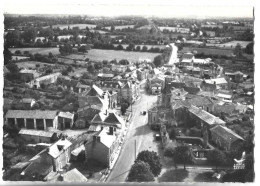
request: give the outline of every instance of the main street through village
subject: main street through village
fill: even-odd
[[[128,131],[123,148],[119,157],[108,178],[106,182],[122,182],[126,181],[129,171],[135,160],[135,151],[136,155],[143,150],[147,150],[151,147],[150,143],[145,143],[146,140],[151,138],[151,133],[153,133],[147,124],[148,120],[148,114],[144,115],[139,114],[142,111],[146,111],[150,108],[155,104],[157,100],[157,96],[151,95],[147,95],[146,93],[142,93],[140,100],[133,104],[132,109],[132,117]]]

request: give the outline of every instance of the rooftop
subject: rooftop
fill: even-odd
[[[27,135],[36,136],[45,137],[49,137],[49,138],[53,136],[54,133],[55,135],[55,132],[49,131],[36,130],[32,129],[21,129],[19,132],[20,135]]]
[[[230,141],[231,143],[237,140],[244,140],[243,138],[230,129],[224,126],[223,126],[217,125],[219,126],[216,126],[210,129],[211,132],[214,133],[219,136],[223,138],[227,141]]]
[[[60,117],[62,117],[72,119],[74,118],[74,114],[73,114],[69,112],[62,112],[62,111],[57,115]]]
[[[36,79],[36,81],[42,81],[56,76],[60,76],[62,74],[58,72],[56,73],[55,73],[43,76]]]
[[[218,124],[225,124],[225,122],[219,118],[201,109],[197,107],[192,105],[189,109],[189,111],[198,117],[202,120],[211,125]]]
[[[225,78],[218,78],[214,79],[207,79],[204,81],[208,84],[218,84],[216,85],[221,84],[227,84],[227,82]]]
[[[5,116],[7,118],[17,118],[34,119],[54,119],[56,117],[57,113],[57,111],[53,111],[39,110],[8,110]]]
[[[47,148],[47,150],[48,148],[47,153],[50,155],[54,158],[57,158],[61,153],[72,145],[72,143],[66,139],[60,139],[60,140],[56,142],[51,146]],[[58,149],[61,147],[62,147],[62,149]]]

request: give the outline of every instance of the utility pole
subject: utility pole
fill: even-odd
[[[135,154],[135,161],[136,159],[136,138],[135,141],[135,152],[134,150]]]

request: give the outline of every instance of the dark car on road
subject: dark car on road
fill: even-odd
[[[141,111],[141,115],[146,115],[146,111]]]

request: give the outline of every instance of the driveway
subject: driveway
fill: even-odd
[[[148,114],[144,115],[146,116],[140,114],[141,111],[147,111],[157,100],[157,96],[153,96],[144,94],[142,94],[141,99],[135,103],[132,107],[133,114],[130,125],[124,144],[123,148],[119,157],[108,178],[106,182],[125,182],[128,175],[129,171],[135,160],[135,151],[136,155],[143,150],[150,150],[157,147],[155,146],[153,140],[153,133],[147,124],[148,118]]]

